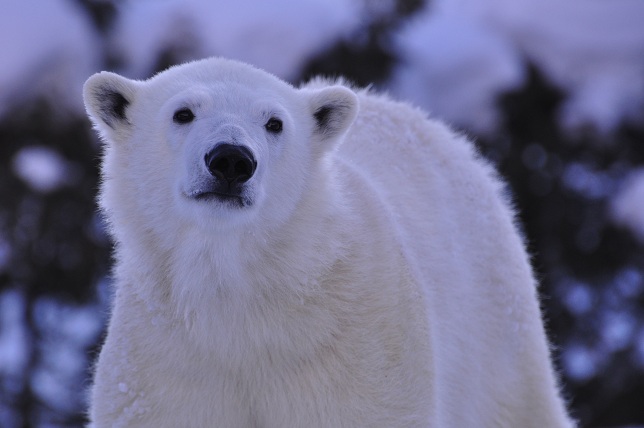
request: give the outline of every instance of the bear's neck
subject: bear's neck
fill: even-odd
[[[147,262],[136,262],[137,266],[155,266],[146,272],[138,272],[137,277],[146,284],[137,291],[144,302],[154,301],[155,306],[165,307],[175,323],[186,327],[195,338],[195,343],[211,343],[210,349],[236,349],[248,351],[249,343],[241,339],[218,335],[223,331],[245,331],[251,325],[264,325],[267,319],[285,331],[292,327],[292,321],[283,315],[297,311],[306,313],[298,328],[305,328],[305,323],[312,324],[306,329],[317,333],[309,335],[312,347],[333,329],[331,316],[325,312],[326,302],[320,298],[326,278],[340,260],[345,260],[351,238],[351,215],[345,209],[345,204],[337,202],[342,192],[317,190],[313,193],[316,200],[303,200],[292,218],[281,227],[270,231],[263,230],[261,225],[238,228],[234,232],[213,234],[190,228],[181,231],[176,245],[164,251],[150,251],[150,239],[136,251],[138,257],[149,258]],[[319,202],[323,195],[334,200]],[[138,269],[126,260],[122,260],[132,268]],[[275,336],[271,336],[270,342],[276,342]],[[132,284],[135,288],[145,284]]]

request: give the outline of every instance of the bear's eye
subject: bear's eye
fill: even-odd
[[[173,120],[174,122],[180,124],[184,124],[192,122],[194,118],[195,117],[193,112],[188,108],[183,108],[178,110],[174,113]]]
[[[281,132],[282,130],[282,122],[281,120],[274,117],[271,117],[267,122],[265,125],[265,129],[270,132],[276,134]]]

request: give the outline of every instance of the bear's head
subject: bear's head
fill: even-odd
[[[105,144],[102,175],[103,180],[100,203],[115,227],[127,222],[132,227],[161,230],[193,225],[221,231],[254,222],[269,227],[286,221],[292,214],[312,181],[318,179],[326,157],[354,121],[358,106],[357,96],[349,89],[339,85],[297,89],[267,73],[242,63],[216,58],[212,58],[173,67],[145,81],[134,81],[110,72],[95,73],[84,85],[84,98],[88,113]]]

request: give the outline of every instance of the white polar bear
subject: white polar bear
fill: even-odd
[[[370,93],[318,81],[298,89],[248,65],[222,59],[208,59],[174,67],[146,81],[133,81],[105,71],[90,77],[83,91],[88,112],[105,142],[100,201],[116,243],[115,296],[107,337],[97,364],[91,400],[91,419],[96,427],[527,427],[548,428],[572,426],[558,392],[539,309],[534,278],[501,183],[491,167],[478,157],[470,143],[413,108]]]

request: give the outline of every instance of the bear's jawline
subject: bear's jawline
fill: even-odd
[[[199,201],[204,200],[208,201],[214,199],[218,200],[217,201],[235,205],[241,207],[252,205],[252,201],[239,195],[235,195],[216,192],[211,191],[202,192],[196,193],[190,196],[191,198]]]

